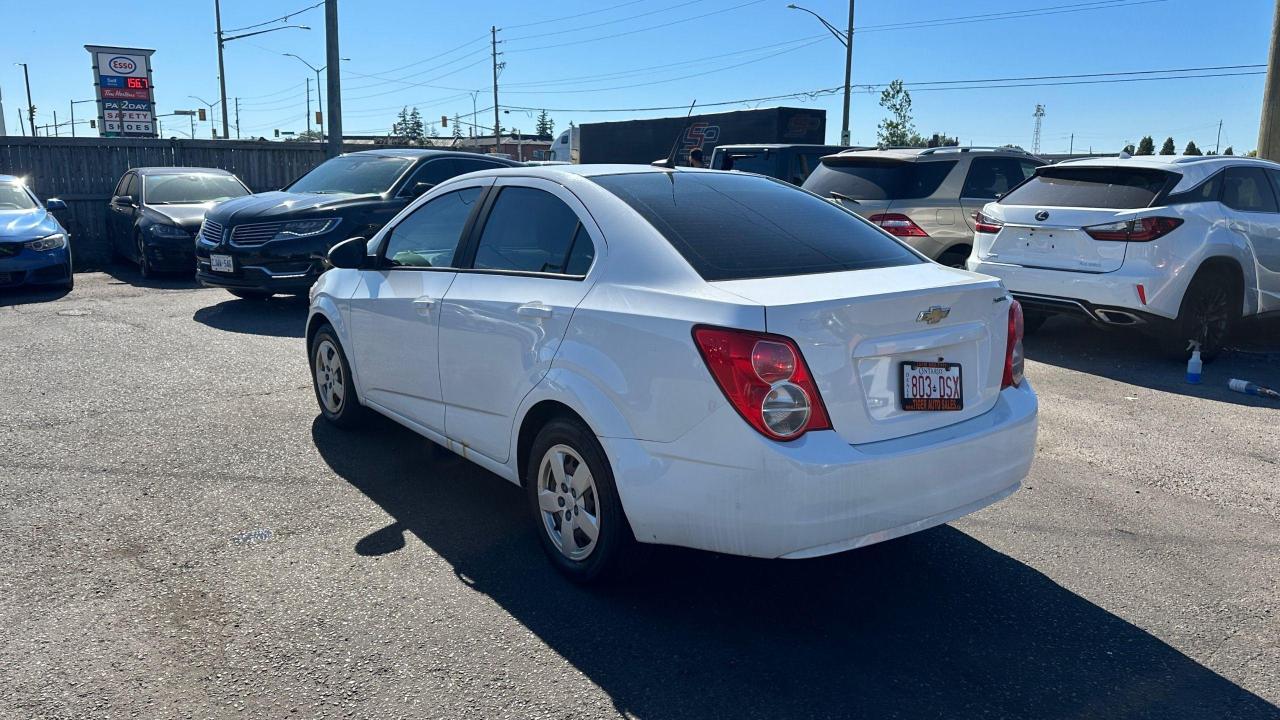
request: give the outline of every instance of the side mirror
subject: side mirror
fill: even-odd
[[[435,183],[420,182],[416,182],[410,190],[410,196],[416,198],[422,195],[435,186]]]
[[[133,199],[129,196],[113,196],[111,203],[112,205],[128,207],[133,206]]]
[[[368,266],[367,239],[363,237],[353,237],[337,244],[328,251],[326,260],[334,268],[360,269]]]
[[[47,211],[62,211],[67,209],[67,205],[63,200],[55,198],[49,198],[45,203],[45,207]]]

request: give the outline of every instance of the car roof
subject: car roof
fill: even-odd
[[[706,173],[720,176],[725,171],[682,167],[670,169],[644,164],[580,164],[578,165],[553,165],[531,166],[519,165],[515,167],[489,169],[472,172],[460,177],[494,176],[499,177],[533,177],[553,180],[569,177],[583,177],[587,178],[614,175],[650,173]]]
[[[845,146],[837,145],[815,144],[764,143],[739,143],[741,144],[723,145],[719,145],[714,149],[781,149],[790,148],[805,149],[809,148],[816,149],[827,149],[840,150],[845,149]]]
[[[939,146],[930,148],[851,149],[840,152],[838,156],[846,157],[853,156],[908,162],[922,160],[938,160],[953,159],[957,154],[990,155],[1006,155],[1036,159],[1040,159],[1020,148],[1014,147]]]
[[[386,148],[382,149],[364,150],[343,154],[351,156],[374,156],[412,158],[416,159],[439,156],[448,156],[478,158],[485,158],[495,162],[517,166],[521,163],[508,159],[480,153],[468,152],[463,151],[419,148]]]
[[[153,167],[140,167],[130,168],[129,171],[144,175],[183,174],[205,174],[232,175],[232,173],[226,170],[218,168],[192,167],[165,167],[155,166]]]
[[[1183,176],[1171,192],[1180,192],[1194,187],[1224,167],[1233,166],[1252,166],[1280,170],[1280,164],[1271,161],[1243,156],[1231,156],[1139,155],[1129,156],[1119,155],[1111,157],[1094,157],[1065,160],[1048,167],[1066,167],[1144,168],[1176,173]]]

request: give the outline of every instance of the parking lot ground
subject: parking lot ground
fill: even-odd
[[[1162,360],[1141,340],[1057,318],[1028,340],[1028,376],[1041,395],[1039,456],[1024,488],[1009,499],[956,523],[858,551],[810,561],[759,561],[662,548],[643,572],[616,586],[590,590],[565,583],[541,556],[518,489],[386,421],[349,434],[318,421],[301,340],[306,302],[281,298],[255,304],[175,278],[145,283],[126,270],[80,275],[70,295],[0,297],[0,718],[234,717],[1033,718],[1280,718],[1280,405],[1226,391],[1232,375],[1280,387],[1280,333],[1273,324],[1253,332],[1245,349],[1207,367],[1203,386],[1186,386],[1181,365]]]

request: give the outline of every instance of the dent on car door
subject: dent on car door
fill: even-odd
[[[486,182],[479,182],[431,198],[400,217],[382,238],[377,267],[361,271],[361,280],[349,303],[353,353],[361,391],[365,400],[429,430],[442,433],[444,425],[437,346],[441,300],[454,278],[458,248],[483,198]]]
[[[548,372],[573,312],[593,283],[592,266],[603,243],[599,229],[577,199],[565,189],[548,181],[525,179],[498,182],[486,218],[475,233],[464,267],[449,289],[442,309],[439,346],[446,433],[451,439],[498,462],[508,461],[513,417],[521,401]]]

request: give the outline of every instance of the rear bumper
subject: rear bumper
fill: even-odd
[[[671,443],[601,438],[612,464],[624,508],[638,540],[757,557],[804,558],[840,552],[922,530],[971,513],[1014,492],[1031,467],[1037,432],[1037,398],[1029,384],[1001,392],[995,407],[981,416],[925,433],[863,445],[848,445],[834,431],[812,432],[791,443],[772,442],[755,433],[726,405],[680,439]]]
[[[1105,324],[1124,325],[1138,325],[1176,318],[1181,293],[1168,292],[1170,283],[1167,277],[1125,267],[1109,273],[1090,273],[1034,268],[978,260],[972,255],[967,262],[967,270],[999,278],[1008,290],[1028,308],[1055,313],[1080,313]],[[1144,287],[1149,303],[1144,303],[1137,289],[1140,284]]]

